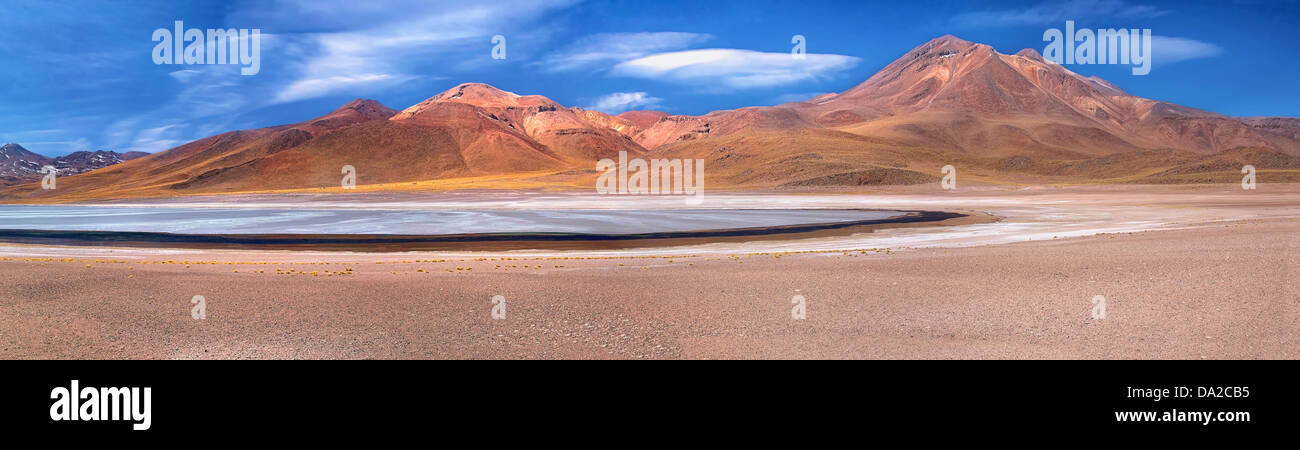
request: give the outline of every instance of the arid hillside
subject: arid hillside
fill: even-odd
[[[479,83],[464,83],[398,112],[371,100],[355,100],[324,116],[296,124],[223,133],[109,167],[60,179],[58,190],[42,191],[37,183],[0,188],[0,202],[55,202],[198,194],[288,190],[341,191],[342,166],[355,166],[359,190],[449,189],[592,189],[597,161],[627,151],[631,157],[704,159],[706,186],[717,189],[819,188],[926,183],[939,179],[941,166],[954,165],[967,181],[998,184],[1165,183],[1235,182],[1245,164],[1257,167],[1260,182],[1300,182],[1300,119],[1268,117],[1236,118],[1131,95],[1100,78],[1080,76],[1028,49],[1010,55],[948,35],[919,45],[860,84],[843,92],[771,107],[750,107],[693,116],[634,110],[616,116],[562,105],[541,95],[519,95]]]

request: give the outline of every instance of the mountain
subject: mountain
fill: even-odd
[[[644,153],[644,149],[626,135],[635,125],[600,112],[565,107],[541,95],[522,96],[479,83],[466,83],[434,96],[402,111],[389,120],[392,124],[439,128],[456,135],[463,163],[462,171],[468,174],[508,173],[522,171],[557,169],[594,164],[594,160],[614,156],[622,149],[635,154]]]
[[[355,100],[322,117],[290,125],[228,132],[61,181],[57,192],[41,192],[26,186],[0,189],[0,198],[69,201],[89,199],[297,189],[339,189],[342,166],[355,166],[359,185],[383,189],[406,189],[431,185],[476,188],[552,187],[588,190],[596,178],[595,161],[626,151],[633,157],[705,159],[708,186],[715,188],[821,187],[934,182],[943,165],[956,165],[967,181],[998,183],[1191,183],[1239,181],[1241,165],[1256,165],[1261,182],[1300,181],[1300,118],[1236,118],[1133,95],[1100,78],[1080,76],[1028,49],[1008,56],[988,46],[944,35],[915,48],[853,88],[800,102],[713,112],[698,117],[654,111],[629,111],[615,116],[563,105],[541,95],[520,95],[479,83],[463,83],[398,112],[372,100]]]
[[[1082,77],[1057,64],[1045,61],[1034,49],[1026,49],[1014,55],[999,54],[987,45],[971,43],[949,35],[919,46],[860,85],[821,103],[813,110],[834,114],[841,111],[859,114],[865,119],[893,116],[914,117],[916,122],[926,122],[920,114],[938,112],[948,113],[947,121],[973,116],[987,122],[1012,121],[1035,141],[1030,146],[1039,151],[1066,150],[1092,155],[1116,153],[1137,148],[1180,148],[1208,154],[1243,146],[1269,146],[1291,153],[1300,151],[1296,141],[1222,115],[1129,95],[1114,85],[1095,77]],[[881,127],[858,127],[858,131],[872,131]]]
[[[31,177],[35,174],[35,180],[40,178],[40,171],[42,167],[49,164],[52,159],[31,152],[18,144],[10,143],[0,146],[0,185],[16,184],[22,182],[29,182]]]
[[[118,166],[60,183],[58,192],[17,192],[24,196],[72,198],[76,199],[303,188],[339,188],[343,165],[356,167],[359,184],[394,183],[419,180],[564,171],[575,168],[590,169],[599,158],[616,157],[620,150],[639,155],[645,150],[623,132],[636,129],[630,122],[596,111],[565,107],[543,96],[522,96],[476,82],[459,85],[399,112],[372,100],[355,100],[322,117],[295,124],[225,133],[193,142]]]
[[[88,172],[148,154],[143,152],[130,152],[123,154],[111,151],[98,150],[93,152],[87,151],[80,151],[54,158],[50,158],[30,152],[18,144],[11,143],[0,147],[0,186],[36,182],[42,178],[41,169],[47,165],[56,167],[58,176],[66,176]]]
[[[234,185],[247,186],[274,185],[278,183],[303,183],[307,174],[300,167],[315,164],[318,159],[328,156],[302,152],[299,148],[316,138],[353,125],[385,119],[397,112],[374,101],[360,99],[348,103],[326,115],[301,123],[257,129],[227,132],[195,141],[161,152],[132,159],[104,170],[95,171],[60,180],[57,190],[38,192],[25,186],[14,187],[0,192],[16,192],[35,198],[65,197],[80,198],[126,197],[143,192],[147,195],[174,195],[187,192],[225,190]],[[375,158],[374,144],[346,149],[361,158]],[[335,166],[331,172],[337,174],[342,166]]]
[[[84,173],[147,155],[149,153],[134,151],[123,154],[111,151],[97,150],[93,151],[79,151],[55,158],[52,165],[58,169],[57,174],[61,176]]]
[[[634,137],[656,156],[705,158],[710,180],[716,184],[748,186],[761,185],[889,184],[933,181],[943,165],[954,164],[977,179],[998,182],[1166,182],[1154,179],[1172,164],[1211,158],[1216,154],[1246,148],[1275,153],[1257,168],[1287,170],[1284,156],[1300,155],[1300,118],[1236,118],[1134,96],[1099,78],[1080,76],[1026,48],[1014,55],[1000,54],[988,46],[945,35],[914,48],[859,85],[846,91],[779,106],[720,111],[701,116],[666,116]],[[1300,180],[1294,173],[1268,175],[1277,181]]]

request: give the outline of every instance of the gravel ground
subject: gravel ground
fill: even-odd
[[[1300,347],[1300,221],[1291,217],[1211,223],[1188,229],[1113,234],[976,247],[815,253],[577,258],[564,257],[412,259],[355,255],[265,257],[260,253],[221,252],[201,263],[187,254],[146,258],[6,256],[0,259],[0,358],[200,358],[562,358],[566,359],[711,358],[1232,358],[1298,358]],[[791,299],[798,294],[806,299],[807,319],[793,320]],[[191,318],[193,296],[206,297],[206,319]],[[493,295],[506,298],[505,319],[492,319]],[[1094,320],[1092,298],[1105,296],[1106,318]]]

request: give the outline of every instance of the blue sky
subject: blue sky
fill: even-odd
[[[0,8],[0,61],[0,142],[16,142],[48,157],[90,149],[158,151],[219,132],[297,122],[319,116],[356,97],[372,98],[399,110],[462,82],[484,82],[522,94],[543,94],[563,104],[617,112],[629,109],[657,109],[683,114],[778,103],[851,88],[917,45],[945,33],[991,45],[1003,54],[1030,48],[1043,51],[1043,31],[1073,19],[1079,28],[1150,28],[1157,37],[1150,75],[1132,76],[1129,66],[1067,65],[1080,74],[1100,76],[1135,94],[1235,116],[1300,116],[1300,93],[1295,82],[1300,71],[1300,5],[1293,1],[1148,2],[1119,0],[970,2],[750,1],[737,2],[528,0],[524,1],[319,1],[136,2],[7,0]],[[194,28],[260,28],[260,72],[241,76],[239,65],[154,65],[154,29],[171,27],[177,19]],[[808,57],[795,63],[790,56],[793,35],[805,36]],[[506,36],[505,59],[492,59],[493,35]]]

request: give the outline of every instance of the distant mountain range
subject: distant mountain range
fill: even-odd
[[[149,154],[144,152],[133,152],[121,153],[101,150],[93,151],[79,151],[63,156],[51,158],[31,152],[19,144],[11,143],[0,146],[0,186],[36,182],[42,178],[41,169],[47,165],[55,167],[57,176],[73,175],[87,172],[137,158]]]
[[[462,84],[398,112],[372,100],[355,100],[324,116],[295,124],[223,133],[60,182],[57,192],[22,186],[0,189],[0,199],[32,198],[65,201],[108,198],[299,189],[339,189],[340,167],[349,164],[357,168],[359,185],[384,184],[380,189],[400,189],[430,180],[465,180],[456,186],[487,188],[548,187],[589,190],[594,187],[596,161],[626,151],[635,158],[704,158],[707,187],[741,189],[795,187],[814,188],[935,182],[943,165],[956,165],[963,180],[1005,184],[1083,183],[1191,183],[1240,181],[1242,165],[1255,165],[1261,182],[1300,182],[1300,119],[1273,117],[1237,118],[1131,95],[1101,78],[1080,76],[1029,49],[1007,56],[987,46],[945,35],[916,47],[859,85],[843,92],[770,107],[749,107],[694,116],[637,110],[616,115],[564,106],[540,95],[516,95],[479,82]]]

